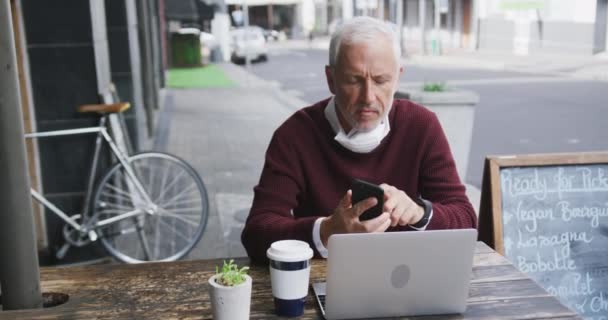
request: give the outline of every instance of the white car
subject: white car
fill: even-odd
[[[268,49],[267,50],[263,29],[259,27],[254,26],[246,28],[238,28],[230,31],[231,49],[231,59],[235,62],[243,62],[247,56],[251,61],[255,60],[266,61]]]

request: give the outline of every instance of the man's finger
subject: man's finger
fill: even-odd
[[[384,211],[391,213],[397,208],[398,204],[398,199],[394,197],[392,197],[387,200],[386,201],[386,197],[385,200],[383,208]]]
[[[406,210],[405,210],[403,205],[398,205],[398,206],[394,208],[394,209],[391,213],[391,218],[390,216],[391,222],[391,226],[395,226],[399,223],[400,219],[403,215],[405,215]]]
[[[390,189],[389,191],[390,185],[384,183],[380,185],[379,185],[382,190],[383,188],[384,194],[384,198],[385,204],[390,197]]]
[[[349,189],[347,192],[340,201],[338,205],[338,207],[345,208],[349,208],[351,205],[352,194],[352,190]]]
[[[410,221],[412,218],[412,214],[409,213],[409,212],[405,212],[400,218],[398,222],[399,225],[402,226],[408,225]]]
[[[353,212],[356,218],[357,217],[358,217],[364,212],[368,209],[374,207],[377,203],[377,199],[373,197],[372,197],[365,199],[355,204],[353,204]]]
[[[390,218],[390,214],[384,211],[381,215],[373,219],[363,222],[363,223],[368,231],[369,232],[383,232],[389,227],[391,222]]]
[[[391,226],[396,226],[399,222],[402,215],[402,213],[401,212],[397,213],[396,211],[393,211],[390,218],[391,222]]]
[[[389,228],[391,224],[391,220],[390,219],[386,219],[386,220],[379,228],[372,232],[384,232]]]

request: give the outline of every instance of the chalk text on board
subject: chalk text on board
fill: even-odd
[[[519,271],[526,273],[554,271],[571,271],[576,270],[576,266],[575,261],[569,258],[570,254],[570,251],[568,247],[564,247],[560,251],[553,249],[553,260],[543,260],[539,252],[535,253],[535,259],[527,260],[526,257],[521,256],[517,256],[517,263]]]
[[[526,177],[513,176],[511,171],[501,172],[502,189],[507,191],[510,196],[529,195],[534,195],[534,197],[540,200],[545,199],[547,195],[547,180],[539,178],[538,172],[534,169],[534,176],[524,176]]]
[[[557,235],[547,236],[540,235],[536,236],[527,236],[518,229],[518,237],[517,248],[534,248],[551,247],[561,245],[569,247],[571,242],[581,241],[588,244],[592,242],[593,238],[592,236],[588,236],[585,231],[581,232],[564,232]]]
[[[541,176],[536,168],[533,170],[533,174],[529,174],[524,176],[518,176],[510,171],[501,171],[501,178],[502,188],[510,197],[533,195],[536,200],[545,200],[549,194],[556,193],[561,200],[564,193],[573,193],[595,191],[608,191],[608,172],[601,168],[593,170],[589,168],[576,168],[576,174],[567,174],[565,169],[560,167],[555,175],[553,175],[553,181],[556,185],[553,189],[549,187],[549,183],[546,176]]]
[[[518,222],[525,222],[525,227],[527,231],[532,232],[536,232],[538,224],[537,221],[540,220],[554,220],[553,214],[553,210],[551,208],[535,209],[526,210],[522,208],[523,201],[519,201],[517,206],[516,213],[516,218]]]
[[[591,300],[590,305],[590,307],[591,311],[595,312],[608,311],[608,297],[604,296],[603,292],[600,292],[599,295],[594,296]]]
[[[556,287],[551,285],[546,288],[549,293],[553,295],[558,295],[563,297],[582,296],[587,296],[592,294],[596,291],[591,287],[592,279],[588,272],[585,273],[585,278],[583,281],[583,277],[580,273],[576,272],[573,276],[573,280],[570,284],[564,286],[560,285]],[[585,303],[581,303],[577,309],[583,309],[584,312],[584,307]]]
[[[597,168],[597,173],[598,174],[594,175],[592,170],[588,168],[577,168],[577,171],[581,171],[583,180],[583,185],[585,189],[601,189],[605,190],[608,189],[608,177],[602,168]]]
[[[596,228],[599,226],[599,217],[608,217],[608,202],[604,207],[592,206],[570,207],[570,202],[566,201],[560,201],[556,204],[558,209],[561,213],[562,220],[567,222],[573,219],[579,218],[586,219],[590,219],[590,223],[591,227]]]

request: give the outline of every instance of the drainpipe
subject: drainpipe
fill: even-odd
[[[29,309],[42,307],[42,298],[40,288],[39,270],[28,175],[23,126],[23,120],[20,100],[14,37],[13,33],[10,1],[0,1],[0,178],[0,250],[0,286],[2,290],[2,310]]]
[[[141,68],[143,91],[144,106],[146,113],[146,119],[148,127],[148,137],[153,137],[155,132],[154,119],[155,108],[156,109],[154,96],[156,92],[154,89],[154,70],[152,52],[153,49],[150,41],[151,37],[150,20],[149,14],[150,10],[148,9],[149,1],[147,0],[137,0],[137,22],[138,26],[141,55]]]

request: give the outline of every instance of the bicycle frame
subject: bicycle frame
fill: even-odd
[[[37,191],[32,188],[31,191],[32,196],[44,206],[78,231],[85,233],[92,231],[100,227],[122,220],[143,214],[153,212],[152,201],[135,174],[128,161],[128,156],[120,150],[108,132],[106,126],[107,117],[105,114],[100,120],[98,127],[92,127],[42,132],[28,133],[24,135],[27,139],[74,135],[89,134],[96,133],[97,137],[92,165],[89,176],[84,206],[82,215],[83,219],[83,224],[78,224],[63,211],[57,207]],[[107,219],[96,221],[94,223],[85,220],[89,209],[94,186],[94,182],[101,150],[102,139],[108,143],[112,152],[124,168],[136,192],[143,198],[144,202],[148,208],[140,209],[139,208]],[[96,238],[96,235],[90,235],[91,238]]]

